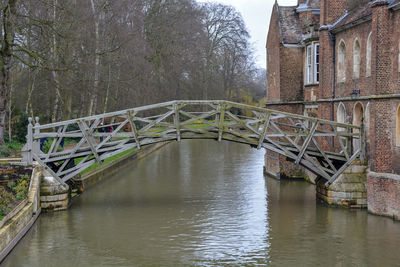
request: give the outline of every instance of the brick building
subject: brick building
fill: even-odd
[[[273,9],[266,47],[267,51],[268,86],[267,90],[268,108],[286,111],[359,125],[363,123],[365,127],[367,157],[369,167],[368,178],[369,210],[381,214],[389,214],[394,205],[400,210],[400,26],[400,0],[299,0],[297,6],[287,7],[279,6],[276,1]],[[271,152],[266,153],[266,171],[274,175],[278,174],[290,177],[300,175],[303,171],[280,156]],[[372,199],[386,193],[390,203],[377,204]]]

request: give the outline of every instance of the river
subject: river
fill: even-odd
[[[122,170],[116,175],[88,190],[82,195],[75,198],[69,211],[41,215],[33,227],[5,260],[1,266],[233,266],[400,266],[400,223],[387,218],[370,215],[364,210],[351,210],[328,207],[316,201],[314,186],[305,182],[279,181],[263,176],[263,161],[264,151],[253,149],[248,146],[234,143],[197,140],[171,144],[145,158],[133,162],[131,166]]]

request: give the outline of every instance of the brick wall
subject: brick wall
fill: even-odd
[[[368,211],[374,214],[392,217],[397,220],[400,220],[400,176],[384,173],[385,174],[379,173],[369,172],[367,175],[367,191]]]
[[[282,46],[280,48],[280,101],[286,101],[303,100],[303,48],[290,48]]]
[[[280,38],[278,18],[276,7],[276,4],[272,12],[271,18],[266,47],[267,51],[267,99],[270,101],[276,101],[280,99],[280,60]]]
[[[337,21],[340,17],[342,17],[345,12],[347,8],[347,0],[322,0],[321,3],[321,25],[328,25],[332,24]]]
[[[332,94],[332,56],[332,42],[330,38],[327,30],[321,30],[320,33],[320,84],[319,82],[320,90],[320,95],[319,93],[320,98],[324,98],[327,99],[331,98]]]
[[[376,91],[371,93],[379,94],[393,93],[391,84],[392,68],[392,57],[394,56],[391,52],[391,31],[390,27],[391,25],[390,20],[391,14],[387,4],[380,4],[383,2],[378,2],[372,6],[373,11],[372,20],[372,85]]]
[[[347,60],[346,69],[346,82],[336,82],[336,97],[349,97],[352,90],[360,90],[360,94],[363,96],[369,95],[373,92],[371,84],[371,77],[367,77],[366,67],[367,63],[366,64],[367,45],[368,37],[371,32],[371,22],[367,22],[354,27],[349,29],[345,31],[340,32],[336,34],[336,46],[335,50],[336,58],[338,58],[338,47],[342,39],[346,45],[346,56]],[[353,71],[353,66],[354,62],[353,57],[353,49],[356,38],[359,42],[360,46],[361,57],[360,68],[360,73],[359,78],[354,78]]]

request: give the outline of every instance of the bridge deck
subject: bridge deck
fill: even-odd
[[[34,126],[31,118],[28,128],[27,144],[24,149],[26,153],[25,159],[29,163],[36,161],[43,166],[57,179],[61,182],[65,182],[92,165],[97,162],[101,164],[105,159],[128,150],[159,142],[186,139],[208,139],[225,140],[248,144],[259,149],[263,147],[283,155],[326,179],[329,186],[356,158],[363,154],[361,149],[353,149],[353,141],[359,144],[362,139],[360,127],[335,122],[226,101],[172,101],[104,114],[49,124],[40,125],[37,118]],[[66,141],[69,146],[62,146]]]

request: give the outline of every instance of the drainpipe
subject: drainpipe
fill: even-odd
[[[334,100],[336,96],[335,95],[335,83],[336,67],[335,69],[336,61],[335,47],[336,45],[336,38],[335,34],[330,31],[328,32],[332,43],[332,82],[331,89],[332,94],[331,111],[331,121],[334,121]]]
[[[332,66],[331,91],[332,95],[331,110],[331,121],[334,121],[334,100],[336,96],[335,95],[335,84],[336,66],[335,68],[336,62],[336,57],[335,50],[336,42],[336,38],[335,34],[330,31],[328,31],[332,44]],[[331,141],[332,143],[333,148],[334,146],[334,137],[333,136]]]

